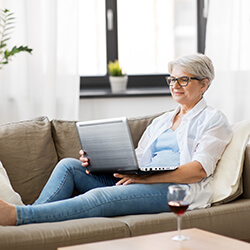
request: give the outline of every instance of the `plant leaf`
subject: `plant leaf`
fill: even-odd
[[[7,38],[1,41],[1,43],[3,43],[11,39],[9,38]]]
[[[0,9],[0,33],[1,37],[0,42],[0,56],[1,54],[0,63],[0,69],[2,69],[1,65],[5,65],[8,64],[9,60],[16,54],[22,52],[26,52],[31,53],[32,49],[27,46],[18,46],[20,47],[15,46],[9,51],[8,49],[4,50],[4,49],[7,45],[6,41],[10,40],[10,36],[11,32],[14,27],[15,21],[14,13],[11,12],[7,9]]]

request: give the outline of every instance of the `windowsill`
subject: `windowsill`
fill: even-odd
[[[127,97],[140,97],[159,96],[170,96],[171,94],[169,88],[164,88],[158,87],[156,88],[128,88],[125,92],[121,93],[111,93],[111,91],[109,88],[103,89],[92,89],[80,90],[80,98],[108,98]]]

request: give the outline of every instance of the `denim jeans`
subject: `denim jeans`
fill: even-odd
[[[120,180],[116,178],[111,174],[86,174],[85,168],[81,166],[81,162],[77,159],[67,158],[60,161],[57,165],[39,197],[34,204],[25,206],[16,206],[17,216],[17,225],[33,223],[52,222],[91,217],[109,217],[136,214],[158,213],[163,212],[170,211],[167,201],[167,192],[169,183],[155,184],[135,184],[114,186]],[[81,194],[72,198],[72,193],[75,188]]]

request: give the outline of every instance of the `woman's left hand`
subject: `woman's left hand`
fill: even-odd
[[[136,183],[145,184],[149,184],[150,182],[150,174],[141,175],[131,174],[122,174],[116,173],[115,172],[114,177],[118,178],[122,178],[115,184],[118,185],[126,185]]]

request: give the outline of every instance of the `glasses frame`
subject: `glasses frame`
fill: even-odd
[[[171,84],[169,82],[170,77],[172,79],[170,80],[175,82],[173,83],[177,82],[180,87],[184,87],[188,85],[190,80],[193,80],[191,79],[200,81],[202,80],[196,77],[191,77],[183,76],[176,78],[175,78],[171,76],[167,76],[166,79],[167,84],[171,87],[172,86],[175,84]],[[185,78],[187,79],[187,83],[183,85],[182,86],[179,82],[179,78],[180,80],[181,78]]]

